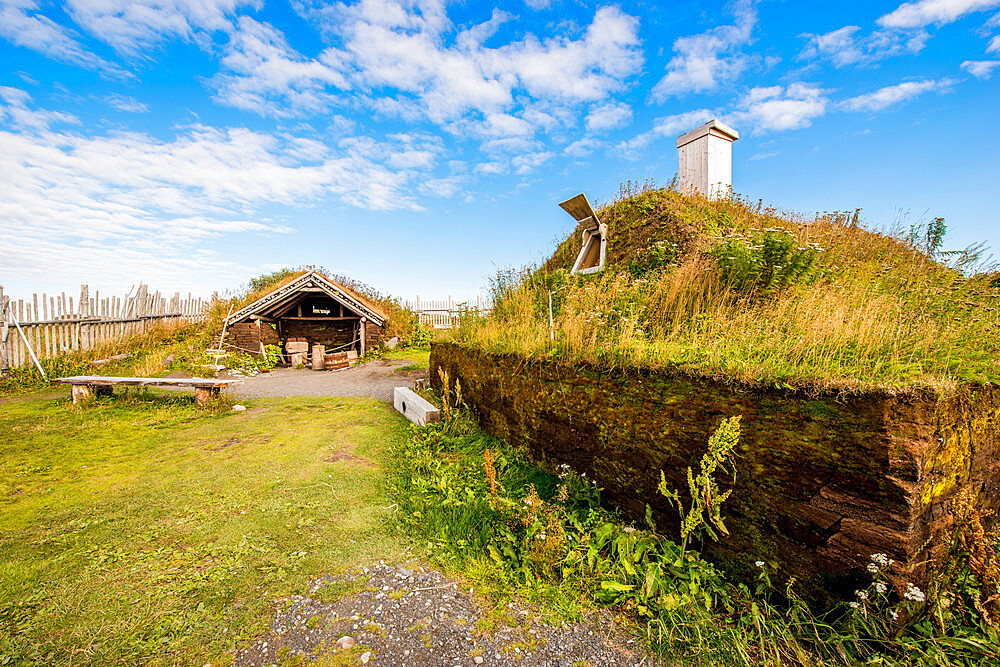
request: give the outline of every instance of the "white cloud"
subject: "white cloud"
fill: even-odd
[[[673,138],[710,120],[715,116],[714,112],[706,109],[701,109],[659,118],[655,122],[653,128],[617,145],[615,151],[628,159],[636,159],[640,157],[650,144],[659,139],[666,138]]]
[[[5,268],[31,277],[57,264],[78,260],[90,268],[89,251],[104,264],[105,272],[145,277],[151,254],[180,271],[188,267],[205,239],[234,234],[288,232],[287,228],[260,218],[262,208],[276,203],[295,207],[332,200],[367,209],[417,208],[414,192],[421,188],[427,171],[443,148],[439,139],[417,135],[393,135],[376,139],[355,138],[335,146],[309,135],[273,135],[244,128],[187,127],[166,140],[135,132],[88,136],[55,128],[67,118],[53,112],[33,109],[26,94],[18,89],[0,88],[0,220],[0,247],[18,247],[18,253],[4,258]]]
[[[522,41],[494,50],[485,50],[491,65],[501,78],[515,74],[529,94],[571,102],[586,102],[604,99],[611,92],[620,89],[624,78],[638,71],[642,61],[638,38],[638,21],[614,6],[597,9],[592,22],[578,40],[561,37],[548,38],[542,42],[530,35]]]
[[[568,156],[580,158],[587,157],[595,151],[605,146],[605,142],[591,138],[584,138],[573,142],[563,149],[563,154]]]
[[[484,122],[473,126],[476,135],[485,138],[497,138],[528,137],[534,134],[534,127],[525,120],[506,113],[488,113]]]
[[[319,25],[336,45],[309,59],[295,51],[275,28],[242,16],[223,60],[223,68],[211,83],[220,102],[266,115],[285,116],[319,112],[336,104],[360,106],[410,122],[430,121],[456,136],[482,139],[482,150],[488,152],[538,154],[536,134],[578,126],[586,108],[603,110],[590,116],[591,131],[627,121],[628,107],[607,102],[642,66],[637,20],[614,6],[598,8],[588,26],[549,38],[528,34],[516,40],[493,45],[498,28],[512,16],[494,8],[489,20],[463,28],[452,25],[442,0],[362,0],[354,4],[297,4],[297,11]]]
[[[1000,0],[917,0],[919,1],[902,3],[897,9],[879,18],[876,23],[886,28],[897,29],[908,29],[921,28],[934,24],[944,24],[953,22],[967,14],[1000,6]]]
[[[931,36],[927,27],[951,23],[970,13],[986,10],[1000,5],[1000,0],[918,0],[901,4],[893,11],[880,17],[876,22],[882,28],[862,36],[859,26],[849,25],[825,34],[803,34],[809,42],[799,55],[799,59],[817,59],[829,61],[836,67],[859,64],[867,64],[893,56],[917,53],[922,50]]]
[[[532,172],[542,165],[548,162],[554,157],[553,153],[547,151],[543,151],[538,153],[524,154],[515,157],[510,161],[517,174],[522,175]]]
[[[816,59],[829,61],[836,67],[860,64],[868,64],[893,56],[918,53],[925,45],[930,35],[922,30],[915,32],[901,32],[893,30],[878,30],[866,35],[859,35],[859,26],[850,25],[824,34],[802,34],[809,41],[799,55],[799,59],[812,60]]]
[[[824,34],[808,34],[801,35],[810,41],[798,56],[803,59],[813,59],[819,57],[829,59],[837,67],[854,64],[862,60],[864,54],[863,49],[857,44],[856,33],[860,30],[859,26],[850,25]]]
[[[974,77],[981,79],[988,79],[992,76],[992,71],[1000,65],[1000,60],[994,60],[990,61],[964,61],[960,66]]]
[[[141,50],[172,38],[193,39],[202,31],[227,30],[230,26],[230,17],[241,7],[261,8],[262,0],[129,0],[125,3],[118,0],[66,0],[67,11],[76,23],[98,38],[120,51],[131,54],[139,54]]]
[[[986,53],[1000,52],[1000,34],[992,38],[986,49]]]
[[[284,35],[269,25],[245,16],[238,18],[236,30],[231,34],[222,59],[224,70],[213,79],[211,85],[216,89],[216,100],[234,107],[276,117],[285,117],[325,111],[335,102],[336,97],[327,91],[328,87],[347,88],[348,84],[343,74],[338,71],[338,55],[332,48],[314,60],[304,58],[288,45]]]
[[[619,128],[624,126],[631,122],[632,116],[632,110],[628,105],[620,102],[614,102],[595,107],[586,117],[585,121],[587,129],[591,131],[598,131]]]
[[[809,127],[814,119],[820,117],[826,113],[828,102],[824,90],[809,84],[798,82],[788,86],[754,87],[741,99],[741,108],[729,116],[734,127],[749,126],[754,134],[758,134],[770,131],[784,131]]]
[[[107,103],[114,108],[122,111],[134,113],[146,113],[150,110],[147,105],[132,97],[119,94],[111,94],[105,98]]]
[[[500,175],[506,173],[506,167],[504,162],[499,160],[494,160],[492,161],[484,162],[477,164],[474,170],[477,173],[491,175]]]
[[[91,70],[95,70],[116,78],[125,78],[130,75],[119,67],[91,53],[81,45],[71,31],[39,13],[39,2],[35,0],[0,0],[0,35],[17,45],[34,50],[50,58],[69,63]]]
[[[876,91],[851,98],[844,101],[840,104],[841,108],[850,111],[873,112],[882,110],[899,103],[910,100],[926,92],[944,90],[950,87],[954,81],[947,79],[937,80],[912,81],[884,87]]]
[[[14,128],[36,130],[45,129],[54,124],[61,123],[78,124],[79,120],[74,116],[60,112],[34,109],[29,106],[32,97],[23,90],[11,87],[0,86],[0,99],[3,103],[0,107],[0,122],[5,122]]]
[[[602,101],[623,87],[626,78],[638,72],[642,64],[637,20],[613,6],[597,9],[591,23],[576,37],[563,35],[541,39],[530,33],[518,41],[488,47],[484,44],[510,16],[496,9],[488,21],[457,31],[447,17],[444,4],[436,0],[363,0],[353,5],[298,6],[299,11],[319,22],[341,43],[338,51],[329,50],[323,55],[336,61],[328,64],[344,74],[353,90],[367,91],[367,102],[384,112],[395,111],[410,121],[420,117],[445,126],[471,114],[513,113],[519,105],[526,108],[541,101],[564,107]],[[547,118],[535,115],[540,122]]]
[[[750,42],[753,28],[756,22],[754,3],[748,0],[741,0],[736,6],[734,12],[736,20],[734,24],[719,26],[700,34],[682,37],[675,40],[673,47],[676,54],[667,65],[667,74],[652,88],[651,97],[655,100],[663,100],[670,96],[691,92],[702,92],[715,89],[720,83],[738,76],[746,67],[747,57],[738,49]]]

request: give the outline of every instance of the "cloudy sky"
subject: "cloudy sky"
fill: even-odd
[[[1000,136],[1000,0],[952,0],[803,2],[738,0],[727,3],[639,0],[595,5],[569,0],[527,0],[499,4],[429,0],[366,0],[330,4],[311,0],[0,0],[0,283],[13,295],[77,289],[80,283],[123,292],[139,280],[165,291],[221,292],[280,266],[312,264],[350,275],[400,297],[473,297],[496,269],[541,260],[573,223],[555,204],[583,190],[595,203],[613,198],[623,180],[669,182],[676,170],[675,136],[714,117],[738,128],[743,138],[734,144],[734,189],[750,198],[803,214],[860,208],[871,225],[907,224],[939,216],[947,218],[949,248],[984,240],[1000,251]]]

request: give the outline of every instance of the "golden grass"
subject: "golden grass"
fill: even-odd
[[[499,281],[493,316],[468,320],[453,338],[491,350],[580,361],[608,366],[676,367],[746,382],[763,382],[851,390],[925,385],[948,391],[958,380],[993,381],[1000,379],[1000,310],[996,306],[1000,285],[986,276],[969,278],[929,258],[896,236],[869,231],[855,225],[857,217],[833,216],[806,223],[733,200],[718,202],[684,197],[673,191],[646,191],[605,207],[600,215],[609,225],[611,236],[649,244],[679,230],[710,230],[681,240],[688,246],[676,264],[662,269],[636,272],[625,269],[649,247],[616,247],[617,264],[595,277],[569,277],[558,263],[574,255],[575,233],[563,244],[544,270]],[[799,245],[819,244],[822,280],[771,294],[739,293],[728,284],[706,251],[724,237],[751,236],[778,229],[789,231]],[[550,289],[554,297],[555,341],[550,340],[547,300]]]

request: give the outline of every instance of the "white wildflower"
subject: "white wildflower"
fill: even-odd
[[[868,572],[874,575],[879,573],[880,569],[878,565],[874,563],[869,563],[866,568]]]
[[[862,600],[866,600],[868,599],[868,595],[867,591],[857,590],[855,592],[858,598]]]
[[[887,555],[883,553],[876,553],[871,555],[871,560],[875,563],[881,566],[885,566],[890,565],[891,561]]]
[[[759,568],[763,568],[765,564],[764,561],[760,560],[759,560],[755,562],[755,566]]]
[[[893,610],[889,612],[893,620],[898,620],[898,613],[895,611]]]
[[[860,606],[858,602],[855,602],[853,601],[849,603],[851,608],[856,609]]]
[[[926,598],[924,592],[922,591],[916,586],[909,582],[907,590],[904,594],[905,599],[917,602],[923,602]]]
[[[887,585],[881,582],[877,582],[875,585],[875,590],[880,594],[884,594],[887,590]]]

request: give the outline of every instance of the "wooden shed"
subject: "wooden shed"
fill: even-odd
[[[317,271],[308,271],[235,312],[227,320],[227,329],[238,347],[248,351],[263,352],[265,344],[278,345],[281,340],[307,341],[310,346],[318,344],[325,346],[327,353],[356,351],[359,356],[382,340],[387,315],[365,298],[352,290],[331,280]]]

